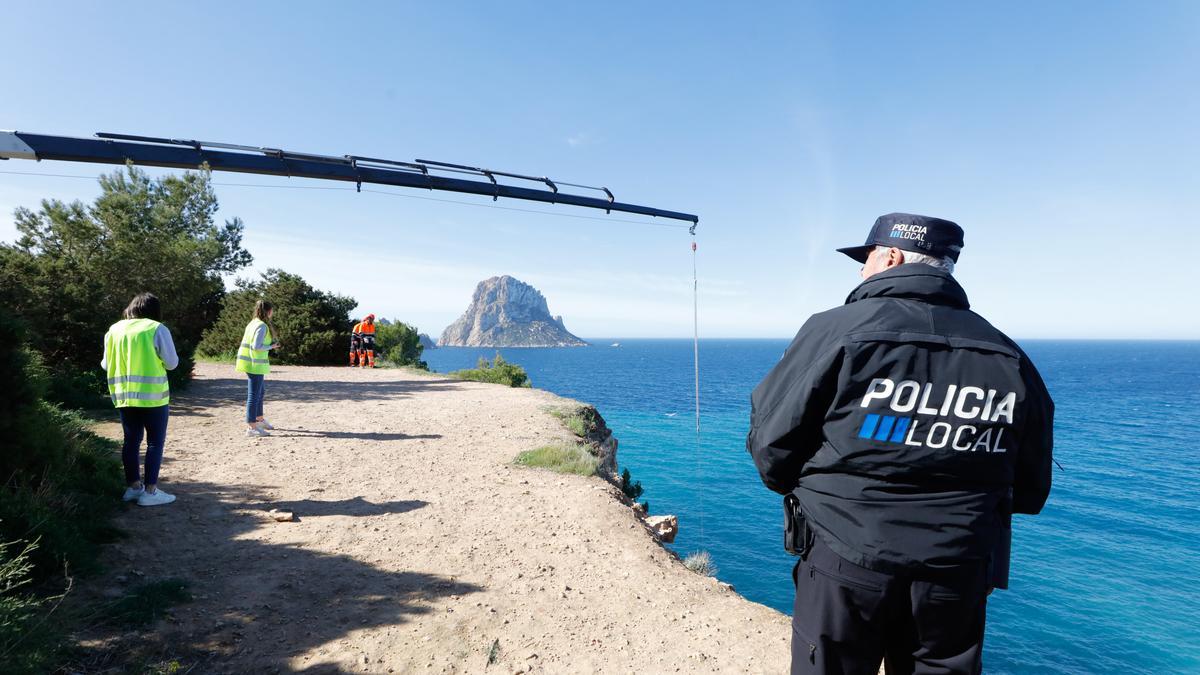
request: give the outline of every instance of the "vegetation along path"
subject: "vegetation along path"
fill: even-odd
[[[267,380],[266,415],[278,428],[269,439],[243,436],[244,381],[226,364],[200,363],[192,387],[174,399],[162,485],[180,498],[174,505],[155,508],[128,507],[116,520],[130,538],[107,549],[107,575],[89,585],[94,593],[117,595],[128,585],[173,578],[186,580],[193,596],[142,633],[80,636],[89,646],[173,657],[196,672],[783,672],[787,669],[790,634],[787,617],[739,596],[717,581],[688,570],[655,540],[615,486],[601,479],[515,466],[512,460],[523,450],[574,438],[546,409],[573,403],[546,392],[453,380],[401,370],[275,367]],[[270,510],[291,511],[296,520],[277,523]]]

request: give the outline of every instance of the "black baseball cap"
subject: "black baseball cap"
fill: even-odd
[[[864,245],[836,249],[858,262],[865,263],[868,255],[875,246],[893,247],[937,257],[948,257],[956,262],[963,246],[963,229],[954,222],[934,217],[902,213],[891,213],[877,218]]]

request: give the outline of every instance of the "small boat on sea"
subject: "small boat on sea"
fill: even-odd
[[[615,342],[611,344],[610,347],[620,347],[620,343],[619,342]]]

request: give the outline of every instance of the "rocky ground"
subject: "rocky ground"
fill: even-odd
[[[569,403],[546,392],[456,381],[396,370],[278,367],[267,377],[266,415],[278,427],[271,438],[243,437],[244,380],[225,364],[199,364],[193,388],[174,399],[161,486],[180,497],[173,505],[154,508],[127,507],[116,522],[130,537],[108,549],[106,576],[86,581],[77,602],[114,595],[145,581],[182,577],[196,596],[149,629],[123,636],[94,631],[79,637],[82,645],[114,662],[131,658],[174,659],[192,672],[423,672],[522,673],[559,672],[782,672],[787,669],[790,634],[787,617],[739,596],[711,578],[692,573],[659,544],[613,486],[601,479],[570,476],[512,465],[520,451],[571,436],[544,408]],[[272,509],[296,514],[293,522],[276,522]]]

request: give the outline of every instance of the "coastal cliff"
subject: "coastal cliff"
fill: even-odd
[[[403,672],[531,674],[572,672],[786,672],[791,634],[787,616],[745,599],[716,579],[693,572],[659,542],[666,540],[612,480],[517,466],[513,458],[530,448],[586,442],[596,448],[600,464],[615,468],[615,442],[602,418],[585,404],[538,390],[454,380],[408,370],[290,367],[272,370],[272,437],[248,440],[213,421],[238,417],[237,386],[225,364],[198,363],[194,385],[178,396],[187,413],[172,418],[172,457],[163,474],[179,501],[162,511],[123,510],[115,524],[135,538],[169,535],[172,545],[139,551],[117,545],[107,549],[101,575],[87,581],[88,598],[109,603],[130,585],[182,579],[191,584],[192,601],[172,607],[151,629],[134,631],[101,623],[78,637],[105,663],[145,663],[172,659],[197,672]],[[582,411],[588,424],[577,434],[550,410]]]
[[[586,342],[566,330],[561,316],[551,316],[545,296],[535,288],[510,276],[505,275],[487,279],[477,285],[470,305],[461,317],[445,329],[437,342],[438,346],[507,347],[543,347],[588,346]]]

